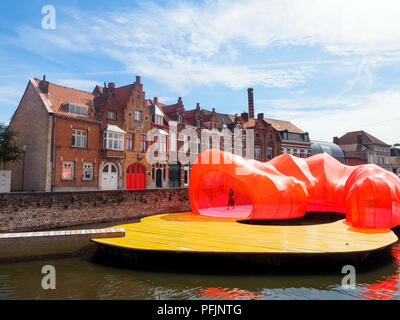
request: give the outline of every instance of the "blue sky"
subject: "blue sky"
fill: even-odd
[[[400,2],[391,0],[373,1],[310,0],[188,1],[55,1],[23,0],[3,3],[0,17],[0,121],[8,122],[16,108],[30,77],[47,76],[48,81],[91,91],[95,84],[114,82],[119,86],[134,82],[136,75],[141,75],[147,97],[158,96],[163,103],[174,103],[180,95],[187,109],[194,108],[198,101],[202,107],[228,113],[240,113],[247,109],[247,88],[253,86],[256,112],[263,112],[266,117],[289,120],[310,133],[311,139],[331,141],[333,136],[340,136],[349,131],[364,130],[391,144],[400,142],[400,18]],[[41,12],[44,5],[53,5],[56,10],[56,30],[43,30],[41,23],[44,16]]]

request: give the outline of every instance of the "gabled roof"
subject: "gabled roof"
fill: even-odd
[[[264,122],[265,121],[271,125],[276,131],[284,131],[286,130],[291,133],[297,133],[301,134],[306,133],[299,128],[289,121],[279,120],[267,118],[264,118]]]
[[[127,105],[133,89],[134,88],[134,84],[130,84],[122,87],[114,88],[112,92],[115,96],[120,106],[124,106]],[[104,95],[95,97],[94,102],[96,108],[102,107],[108,101],[107,98],[108,100],[110,95],[106,94]],[[103,93],[106,91],[102,87],[101,92]],[[99,86],[95,88],[100,88],[100,86]],[[110,91],[110,88],[106,89]]]
[[[366,132],[362,130],[358,131],[355,131],[346,133],[346,134],[339,138],[339,145],[357,145],[358,143],[358,136],[361,136],[361,140],[362,144],[368,145],[369,144],[376,144],[389,147],[391,145],[389,145],[377,138]]]
[[[87,118],[95,120],[93,113],[92,106],[92,100],[96,97],[92,93],[81,90],[63,86],[55,84],[48,82],[48,95],[40,91],[39,86],[41,80],[34,78],[33,81],[37,88],[40,92],[41,97],[50,105],[51,111],[57,114],[67,115],[72,117],[83,118]],[[67,112],[63,105],[63,104],[70,103],[74,103],[84,105],[88,107],[88,117]]]

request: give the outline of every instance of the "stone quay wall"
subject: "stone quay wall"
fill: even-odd
[[[0,233],[9,232],[32,231],[82,225],[86,224],[119,221],[129,219],[140,218],[156,214],[191,211],[187,188],[181,189],[161,189],[102,191],[67,192],[43,193],[6,193],[0,194]]]

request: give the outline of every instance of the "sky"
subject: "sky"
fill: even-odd
[[[92,92],[96,84],[115,82],[117,87],[133,83],[137,75],[141,76],[147,98],[158,97],[161,102],[172,105],[181,96],[186,109],[193,109],[198,101],[202,108],[233,114],[247,111],[247,88],[254,87],[255,113],[264,113],[265,117],[290,121],[310,134],[312,140],[332,141],[333,136],[341,136],[349,131],[364,130],[389,144],[400,143],[400,2],[396,0],[338,0],[156,1],[111,0],[83,1],[72,0],[64,1],[19,0],[2,2],[0,16],[0,122],[9,122],[31,77],[42,78],[45,73],[48,81]],[[42,28],[48,13],[42,9],[51,4],[55,10],[55,29]]]

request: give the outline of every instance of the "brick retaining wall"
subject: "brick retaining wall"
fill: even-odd
[[[163,213],[191,211],[187,189],[156,189],[154,190],[103,191],[69,192],[43,193],[12,193],[0,194],[0,232],[10,232],[36,230],[72,226],[95,223],[115,221],[133,218],[138,218]]]

